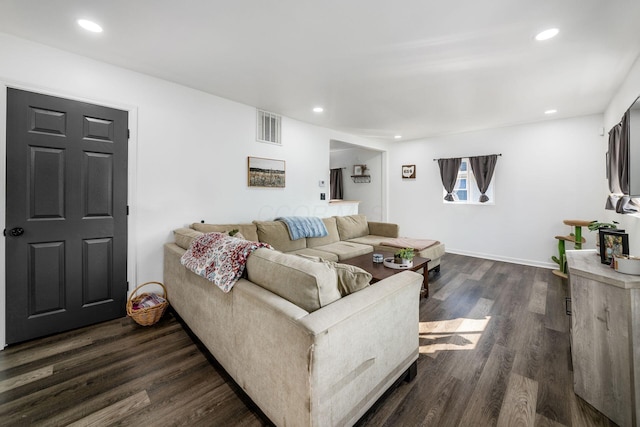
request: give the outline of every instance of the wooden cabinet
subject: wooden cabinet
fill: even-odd
[[[572,338],[572,355],[575,393],[616,423],[622,426],[637,426],[640,418],[640,277],[622,274],[601,263],[595,251],[567,251],[571,296],[572,318],[571,334]]]

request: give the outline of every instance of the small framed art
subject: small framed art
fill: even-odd
[[[255,157],[248,157],[248,186],[253,187],[284,188],[285,186],[285,160],[279,160]]]
[[[605,264],[611,264],[612,261],[615,255],[629,255],[629,247],[628,234],[623,231],[625,230],[603,229],[599,230],[599,237],[601,262]]]
[[[416,177],[416,165],[402,165],[402,178],[405,179],[415,179]]]
[[[366,169],[366,165],[354,165],[353,170],[353,175],[355,176],[359,176],[364,175]]]

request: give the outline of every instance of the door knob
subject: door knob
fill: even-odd
[[[9,232],[11,236],[17,237],[23,234],[24,234],[24,229],[20,227],[16,227],[12,229]]]

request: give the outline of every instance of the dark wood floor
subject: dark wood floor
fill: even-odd
[[[391,390],[357,424],[364,426],[600,426],[614,425],[573,393],[568,329],[570,320],[565,314],[564,301],[566,286],[548,270],[448,254],[444,257],[441,274],[430,278],[431,297],[420,304],[420,354],[416,379]],[[173,315],[168,314],[156,326],[142,327],[125,318],[78,330],[9,347],[0,353],[0,425],[158,425],[257,426],[269,423],[220,368],[198,347]]]

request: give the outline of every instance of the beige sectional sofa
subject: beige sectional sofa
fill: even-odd
[[[247,224],[215,224],[193,223],[190,228],[181,231],[189,236],[194,234],[192,230],[199,232],[227,232],[236,228],[248,240],[267,242],[277,250],[282,252],[315,256],[332,261],[340,261],[376,251],[393,251],[393,249],[383,244],[386,240],[399,237],[399,229],[398,224],[368,221],[365,215],[351,215],[330,217],[322,219],[328,232],[327,237],[305,238],[291,241],[286,225],[280,221],[257,221]],[[445,248],[444,244],[439,243],[419,252],[419,256],[431,259],[427,269],[439,271],[441,258],[444,254]]]
[[[175,243],[165,244],[164,281],[171,306],[227,372],[274,424],[281,426],[348,426],[354,424],[390,386],[403,378],[410,379],[415,375],[418,355],[419,303],[423,276],[406,270],[389,278],[346,294],[339,282],[341,275],[337,273],[344,265],[316,260],[314,256],[337,261],[372,251],[377,240],[397,236],[397,225],[367,222],[362,216],[325,218],[329,236],[290,241],[285,225],[278,221],[255,222],[251,224],[194,224],[189,228],[174,230]],[[246,239],[269,242],[276,250],[258,248],[246,261],[246,278],[241,278],[228,293],[182,266],[180,260],[193,239],[204,232],[228,232],[237,228]]]

